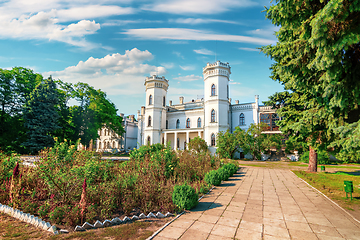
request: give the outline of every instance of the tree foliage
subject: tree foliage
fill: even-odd
[[[262,51],[276,62],[271,66],[272,74],[271,78],[283,84],[286,92],[275,94],[271,100],[274,105],[285,107],[279,110],[279,114],[282,118],[281,130],[300,141],[307,141],[309,146],[318,150],[331,146],[339,147],[342,156],[347,157],[359,153],[360,146],[354,141],[348,140],[351,136],[357,134],[357,126],[360,116],[359,104],[360,100],[360,12],[360,0],[316,0],[292,1],[278,0],[276,4],[266,10],[266,17],[271,20],[273,24],[281,27],[276,34],[278,41],[276,45],[270,45],[262,47]]]
[[[191,150],[192,150],[198,153],[204,153],[208,152],[208,147],[204,139],[201,138],[197,136],[198,137],[194,137],[196,138],[191,139],[188,145],[188,149]]]
[[[30,95],[30,97],[24,109],[24,115],[25,127],[27,128],[28,140],[24,144],[27,148],[27,149],[33,153],[36,153],[42,149],[53,146],[54,142],[53,135],[56,129],[61,128],[58,124],[58,120],[59,116],[57,111],[58,99],[55,82],[50,78],[44,81],[35,88]]]

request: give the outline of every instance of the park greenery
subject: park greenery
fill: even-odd
[[[33,168],[19,165],[20,158],[15,154],[9,155],[0,152],[0,202],[37,216],[56,224],[74,226],[87,221],[103,220],[119,216],[153,212],[174,212],[195,207],[198,201],[198,195],[206,193],[213,183],[217,185],[236,172],[237,168],[235,164],[225,162],[205,151],[198,153],[192,150],[176,151],[161,144],[145,145],[131,152],[129,161],[121,162],[105,160],[101,160],[101,156],[92,151],[84,150],[77,150],[78,141],[74,144],[68,141],[61,142],[55,138],[54,146],[43,150],[39,153],[40,159]],[[215,171],[218,181],[215,182],[208,173]]]
[[[274,94],[267,103],[278,109],[278,113],[282,120],[279,124],[282,132],[287,135],[292,142],[299,142],[306,143],[310,151],[309,171],[317,171],[316,152],[324,150],[332,150],[335,155],[342,160],[350,162],[360,161],[360,111],[359,107],[360,99],[360,16],[360,0],[344,0],[314,1],[310,0],[300,1],[293,1],[279,0],[266,11],[266,17],[271,20],[274,25],[279,26],[276,36],[278,41],[275,45],[262,46],[261,51],[275,61],[271,67],[273,80],[280,82],[284,87],[284,92]]]
[[[50,77],[47,79],[29,69],[20,67],[16,67],[10,70],[0,69],[0,127],[2,130],[0,133],[0,150],[6,153],[36,153],[41,150],[54,144],[53,138],[57,137],[61,140],[76,141],[80,138],[83,146],[89,146],[90,142],[98,137],[98,131],[102,126],[106,126],[119,135],[124,131],[121,123],[123,119],[117,115],[117,110],[115,106],[107,97],[105,93],[90,86],[84,83],[73,84],[64,82],[60,80],[54,80]],[[71,106],[70,101],[78,103]]]
[[[255,160],[261,160],[261,153],[269,153],[271,148],[281,149],[283,136],[280,134],[265,134],[263,133],[267,128],[268,125],[264,123],[258,124],[250,124],[249,128],[246,130],[241,129],[240,127],[236,127],[234,132],[230,134],[229,130],[225,132],[220,132],[217,136],[217,148],[216,152],[220,157],[225,158],[233,159],[235,153],[241,151],[245,154],[251,154]]]

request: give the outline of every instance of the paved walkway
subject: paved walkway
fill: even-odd
[[[308,240],[315,239],[360,239],[360,225],[335,205],[307,185],[288,170],[257,168],[242,168],[230,179],[214,189],[202,199],[197,207],[190,212],[183,215],[173,222],[157,235],[155,239],[232,239],[304,239]]]

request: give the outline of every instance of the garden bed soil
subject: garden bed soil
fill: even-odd
[[[42,230],[24,222],[18,220],[6,214],[0,213],[0,239],[82,239],[86,240],[99,239],[117,239],[121,240],[140,239],[146,239],[168,222],[172,220],[175,217],[171,217],[160,219],[153,219],[139,220],[131,223],[105,228],[89,230],[85,232],[77,232],[69,231],[69,234],[53,235],[53,234]]]

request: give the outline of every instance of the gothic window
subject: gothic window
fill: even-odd
[[[240,126],[245,125],[245,117],[243,113],[241,113],[239,117],[239,124]]]
[[[166,129],[168,129],[168,120],[166,120]]]
[[[154,104],[152,102],[153,98],[152,100],[152,95],[150,95],[149,98],[149,105],[150,105]]]
[[[186,128],[190,128],[190,120],[191,119],[187,118],[186,123]]]
[[[147,145],[150,145],[151,144],[151,140],[150,136],[148,136],[147,141]]]
[[[167,106],[166,105],[166,99],[164,95],[163,100],[163,107]]]
[[[215,96],[215,84],[212,84],[211,89],[211,96]]]
[[[112,145],[113,145],[112,148],[115,148],[115,140]]]
[[[110,142],[107,143],[107,148],[110,149],[111,147]]]
[[[176,129],[179,129],[180,127],[180,121],[181,120],[177,119],[176,124]]]
[[[177,143],[176,148],[179,148],[180,146],[180,140],[181,139],[177,138]]]
[[[151,116],[149,116],[148,119],[148,126],[151,126]]]
[[[215,139],[215,135],[216,134],[212,133],[211,138],[211,146],[215,146],[216,144]]]
[[[212,109],[211,114],[211,122],[215,122],[215,111],[216,110]]]
[[[201,128],[201,118],[199,117],[197,121],[197,127],[200,128]]]

